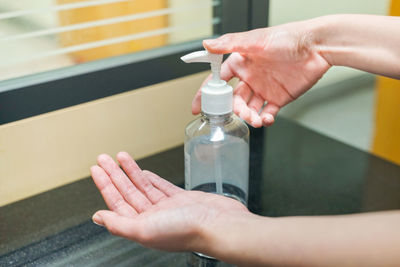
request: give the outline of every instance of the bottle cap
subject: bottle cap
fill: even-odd
[[[182,60],[187,63],[199,62],[203,62],[210,63],[212,72],[212,77],[201,89],[201,108],[204,113],[212,115],[221,115],[226,114],[232,112],[233,96],[233,90],[231,86],[227,84],[227,82],[220,79],[220,71],[222,62],[223,54],[214,54],[207,51],[197,51],[181,57],[181,61]]]

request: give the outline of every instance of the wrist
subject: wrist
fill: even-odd
[[[372,55],[376,52],[376,46],[370,45],[371,41],[370,37],[365,30],[369,21],[375,19],[377,16],[346,14],[338,14],[319,17],[309,20],[310,30],[312,38],[313,50],[320,55],[332,66],[346,66],[361,69],[365,69],[365,64],[359,64],[358,62]]]
[[[254,259],[251,254],[252,246],[258,244],[254,238],[257,234],[257,229],[259,229],[259,225],[262,224],[265,218],[248,212],[247,213],[240,212],[236,213],[223,214],[219,217],[220,219],[215,220],[213,224],[208,225],[203,228],[203,239],[206,246],[202,247],[201,253],[214,257],[228,263],[239,264],[246,262],[253,261]]]
[[[331,66],[338,65],[338,62],[335,60],[338,54],[343,51],[343,47],[345,47],[345,43],[342,42],[340,37],[339,22],[343,20],[346,15],[328,15],[325,16],[314,18],[306,21],[307,25],[306,30],[308,33],[311,45],[310,49],[314,51],[313,52],[318,54],[326,60]]]

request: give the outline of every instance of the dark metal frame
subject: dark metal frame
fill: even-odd
[[[184,54],[202,48],[201,40],[182,44],[105,59],[65,68],[8,80],[0,82],[0,125],[63,108],[124,92],[206,70],[208,66],[201,64],[183,64],[177,59]],[[244,31],[267,26],[269,0],[222,0],[221,5],[216,7],[214,12],[222,17],[221,23],[213,28],[217,35],[230,32]]]

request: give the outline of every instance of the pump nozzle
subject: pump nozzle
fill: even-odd
[[[220,83],[221,79],[220,78],[220,70],[223,57],[223,55],[221,54],[216,54],[210,53],[207,51],[196,51],[181,57],[181,60],[185,62],[185,63],[202,62],[210,63],[211,65],[212,77],[212,81],[216,83]]]
[[[226,114],[232,112],[233,94],[233,88],[224,81],[220,79],[220,71],[223,55],[221,54],[213,54],[206,51],[197,51],[181,57],[182,60],[187,63],[198,62],[205,62],[211,64],[212,75],[212,79],[205,84],[201,89],[201,107],[202,111],[206,114],[219,115]]]

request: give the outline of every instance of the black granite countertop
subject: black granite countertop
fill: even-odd
[[[253,212],[268,216],[313,215],[344,214],[400,208],[400,166],[394,164],[314,132],[280,117],[273,127],[266,129],[252,129],[251,138],[249,208]],[[39,265],[64,266],[186,266],[185,253],[168,253],[148,249],[129,241],[110,235],[104,228],[94,225],[91,221],[91,216],[96,210],[105,208],[105,204],[90,178],[87,178],[11,204],[0,208],[0,266]],[[184,176],[183,161],[183,147],[181,146],[138,161],[141,168],[150,170],[179,185],[183,185]]]

